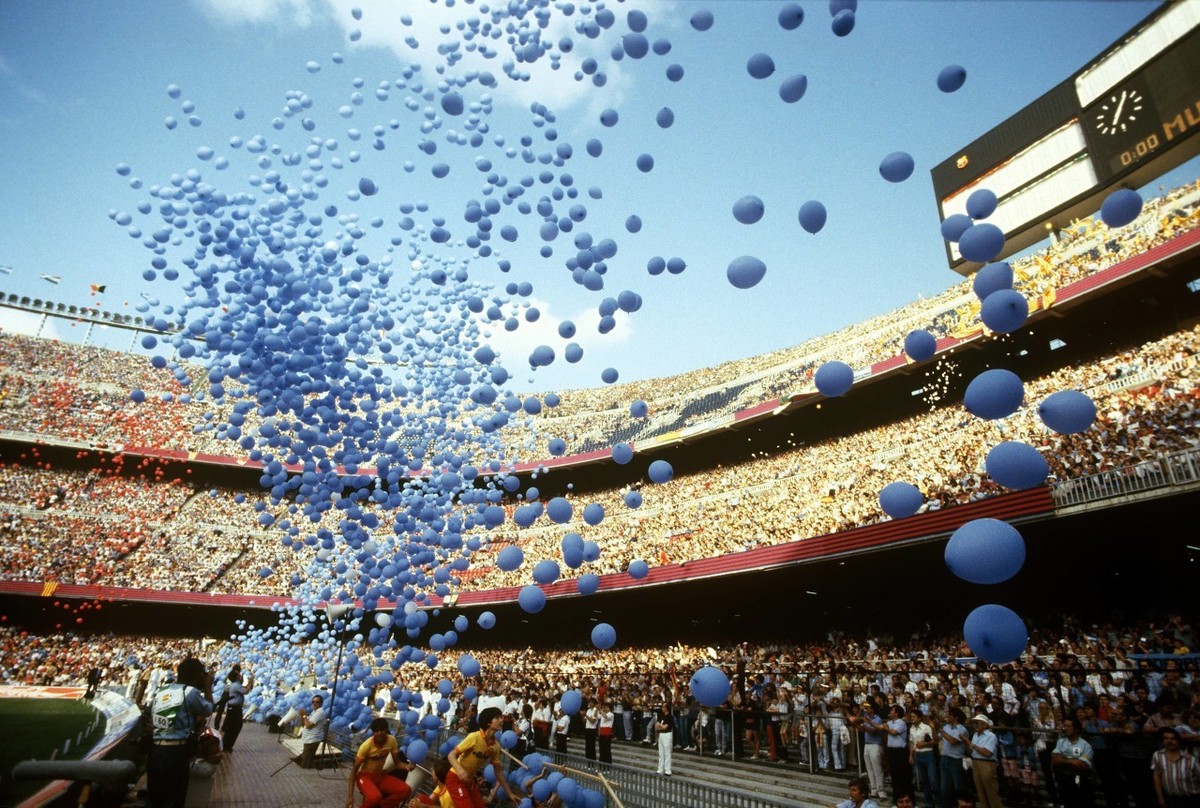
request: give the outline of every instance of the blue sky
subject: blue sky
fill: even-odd
[[[481,11],[472,3],[221,0],[101,3],[10,0],[0,5],[0,262],[0,290],[132,312],[147,296],[166,303],[182,299],[180,283],[142,280],[153,256],[109,214],[135,211],[150,187],[193,169],[228,192],[253,192],[246,178],[285,168],[276,160],[268,170],[229,139],[261,136],[288,151],[303,150],[315,135],[338,145],[322,154],[328,184],[312,204],[383,221],[364,238],[364,249],[404,267],[417,252],[469,268],[471,281],[483,284],[530,283],[541,320],[489,338],[514,370],[537,343],[563,346],[553,327],[563,317],[578,323],[585,359],[574,366],[561,361],[516,380],[519,389],[595,386],[604,367],[617,367],[623,381],[670,374],[791,345],[942,290],[961,279],[946,267],[929,169],[1075,71],[1157,6],[1149,2],[861,2],[849,37],[832,35],[828,2],[801,2],[805,22],[787,31],[776,22],[782,2],[610,2],[617,24],[593,41],[572,30],[585,14],[554,5],[546,36],[574,41],[557,72],[546,56],[532,66],[529,81],[511,81],[500,65],[511,53],[500,38],[495,60],[464,51],[454,24]],[[467,199],[484,200],[481,158],[515,185],[523,175],[552,171],[553,184],[536,183],[523,198],[532,202],[568,172],[581,196],[555,207],[584,204],[587,216],[543,258],[538,217],[506,207],[493,221],[519,230],[516,242],[489,242],[513,267],[507,274],[462,242],[474,229],[462,219]],[[450,116],[416,92],[475,68],[496,74],[495,88],[469,83],[460,90],[467,103],[484,102],[488,132],[480,147],[446,142],[450,129],[468,135],[465,116]],[[564,263],[580,230],[618,242],[600,293],[578,286]],[[648,39],[670,41],[669,54],[611,60],[632,8],[646,12]],[[606,335],[596,333],[597,305],[624,289],[639,293],[645,304]],[[452,240],[435,245],[399,228],[402,204],[428,204],[428,213],[412,215],[427,228],[441,215]],[[755,255],[769,267],[763,282],[746,291],[726,281],[725,267],[739,255]],[[504,152],[528,134],[535,154],[569,143],[573,153],[562,168],[527,163]],[[890,185],[877,173],[880,159],[897,150],[912,153],[917,169],[906,182]],[[815,236],[800,229],[796,210],[810,198],[826,205],[829,223]],[[753,226],[734,221],[732,203],[749,193],[765,201],[765,216]],[[967,83],[952,95],[937,90],[935,76],[948,63],[966,67]],[[779,83],[797,72],[808,76],[808,93],[794,105],[779,100]],[[749,77],[745,62],[759,51],[773,57],[777,71],[765,81]],[[650,277],[645,266],[653,256],[686,260],[684,272]],[[608,80],[603,87],[572,77],[582,59],[592,56]],[[445,42],[458,42],[465,58],[438,74]],[[715,25],[700,33],[688,21],[702,7],[714,13]],[[378,184],[375,196],[352,198],[362,176]],[[532,102],[544,103],[556,120],[536,125]],[[605,128],[598,118],[606,107],[619,111],[618,125]],[[654,155],[654,170],[640,172],[634,162],[641,153]],[[1195,160],[1173,174],[1173,182],[1196,177]],[[669,129],[655,123],[664,106],[675,114]],[[439,145],[432,157],[417,148],[427,135]],[[604,142],[600,158],[585,153],[590,138]],[[626,232],[631,213],[644,221],[640,233]],[[382,151],[371,146],[375,126],[384,127]],[[665,78],[671,63],[685,70],[678,83]],[[451,167],[445,179],[431,176],[436,162]],[[290,98],[304,105],[296,115],[284,114]],[[108,285],[102,297],[88,294],[92,283]],[[58,287],[39,279],[43,273],[63,277]]]

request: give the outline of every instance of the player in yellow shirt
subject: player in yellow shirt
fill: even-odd
[[[452,768],[444,781],[454,808],[484,808],[484,802],[476,783],[476,777],[489,762],[493,764],[493,768],[498,782],[509,796],[518,799],[524,795],[508,783],[501,760],[500,747],[495,737],[502,725],[502,714],[498,708],[490,707],[480,711],[478,718],[478,730],[467,735],[447,756]]]
[[[347,808],[353,808],[355,784],[364,797],[362,808],[395,808],[402,803],[411,795],[412,789],[405,781],[383,770],[390,754],[400,770],[410,771],[413,767],[399,750],[395,737],[390,734],[387,720],[381,717],[373,719],[369,727],[373,734],[359,746],[351,772],[349,781],[350,785],[346,804]]]

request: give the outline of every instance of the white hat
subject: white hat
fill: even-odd
[[[986,715],[982,714],[977,714],[970,720],[973,722],[981,722],[988,726],[992,726],[992,722]]]

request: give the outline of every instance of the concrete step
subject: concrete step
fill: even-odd
[[[674,778],[683,778],[719,788],[750,792],[777,801],[782,805],[804,808],[826,808],[847,798],[847,781],[855,773],[810,773],[807,766],[796,762],[774,763],[763,760],[732,760],[728,752],[722,757],[675,749],[671,758]],[[655,745],[619,741],[612,744],[613,766],[652,772],[657,768],[658,751]],[[588,769],[596,765],[579,755],[571,755],[571,766]],[[581,751],[582,743],[573,738],[570,749]]]

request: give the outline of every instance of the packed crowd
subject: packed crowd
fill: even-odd
[[[937,742],[963,733],[965,722],[995,735],[996,790],[1006,804],[1041,804],[1044,789],[1052,802],[1079,805],[1078,794],[1055,794],[1073,783],[1056,776],[1055,747],[1077,727],[1089,744],[1089,784],[1103,790],[1107,805],[1152,808],[1156,803],[1148,777],[1150,757],[1161,747],[1159,729],[1173,728],[1187,748],[1200,744],[1200,660],[1189,618],[1177,613],[1152,620],[1092,624],[1070,615],[1044,615],[1040,624],[1031,624],[1027,652],[1015,663],[992,667],[971,656],[959,637],[937,637],[925,626],[906,638],[875,634],[851,636],[832,629],[824,638],[801,643],[688,645],[611,649],[516,649],[472,651],[484,673],[468,681],[457,672],[450,653],[433,670],[422,664],[402,667],[391,684],[378,684],[368,698],[381,716],[396,716],[390,695],[394,687],[422,694],[425,713],[440,700],[439,681],[449,678],[457,695],[470,683],[478,688],[479,700],[453,699],[445,717],[449,728],[464,730],[483,703],[502,705],[506,722],[532,746],[556,746],[595,759],[597,729],[606,726],[617,741],[651,743],[663,713],[670,715],[671,743],[686,752],[794,763],[830,771],[866,771],[874,796],[882,797],[889,780],[892,798],[913,790],[924,794],[926,805],[952,805],[967,785],[960,759],[973,756],[963,743]],[[140,702],[184,654],[195,654],[216,670],[239,656],[235,645],[212,641],[163,641],[152,637],[90,636],[69,633],[41,636],[0,627],[0,683],[81,685],[90,670],[100,669],[102,685],[121,689]],[[716,709],[698,705],[686,685],[693,671],[706,665],[722,667],[732,683],[728,700]],[[558,698],[571,688],[581,691],[584,705],[576,716],[564,717]],[[377,673],[393,670],[388,659],[362,647],[358,663]]]
[[[942,406],[916,416],[811,445],[774,446],[743,463],[712,468],[651,486],[642,479],[609,491],[567,494],[576,514],[567,524],[500,527],[457,578],[461,589],[485,589],[526,583],[527,571],[504,572],[495,565],[495,555],[509,543],[520,546],[530,561],[560,557],[562,537],[571,530],[598,544],[601,554],[578,572],[621,573],[637,558],[652,564],[689,561],[822,535],[884,520],[877,493],[892,480],[910,480],[926,495],[923,512],[965,503],[1002,492],[982,468],[986,450],[1000,440],[1024,440],[1044,451],[1054,483],[1144,462],[1159,462],[1165,454],[1197,447],[1198,328],[1190,328],[1086,364],[1027,381],[1025,409],[999,422],[974,418],[960,406]],[[284,596],[304,577],[329,573],[309,566],[317,556],[315,542],[300,541],[299,528],[286,521],[294,505],[271,502],[265,492],[228,489],[203,490],[184,477],[166,478],[160,465],[147,460],[129,470],[117,459],[96,470],[51,469],[35,457],[0,467],[0,528],[13,551],[0,563],[5,578]],[[1038,402],[1052,391],[1069,388],[1086,391],[1097,402],[1097,424],[1080,435],[1064,436],[1048,431],[1035,413]],[[599,525],[584,525],[580,512],[591,501],[603,505],[607,516]],[[337,510],[305,529],[336,531]],[[265,531],[257,521],[261,509],[288,529]],[[646,494],[640,508],[627,507],[625,495],[640,488]],[[396,538],[379,531],[376,540],[382,546]],[[326,553],[327,564],[337,566],[340,557]]]
[[[834,358],[858,368],[901,354],[904,336],[912,329],[925,328],[938,337],[968,333],[978,328],[978,305],[966,280],[941,294],[782,350],[649,381],[563,392],[559,406],[547,408],[528,426],[518,418],[502,433],[507,457],[535,461],[546,457],[546,441],[555,436],[566,441],[568,454],[609,447],[619,441],[642,441],[699,423],[714,421],[740,409],[811,387],[813,371],[823,362]],[[183,363],[172,369],[154,370],[143,357],[92,347],[0,334],[0,431],[36,434],[101,446],[147,446],[242,458],[248,453],[237,441],[223,439],[219,425],[226,422],[231,404],[214,404],[183,385],[184,381],[204,379],[203,369]],[[1051,300],[1054,290],[1200,226],[1200,188],[1193,182],[1148,201],[1139,220],[1115,233],[1090,219],[1038,253],[1013,261],[1015,287],[1031,299]],[[644,399],[650,409],[644,420],[628,418],[629,402]],[[130,389],[145,389],[146,400],[136,406],[129,401]],[[250,434],[260,423],[254,412],[248,413],[243,434]],[[402,399],[387,406],[410,408],[421,405],[414,399]]]

